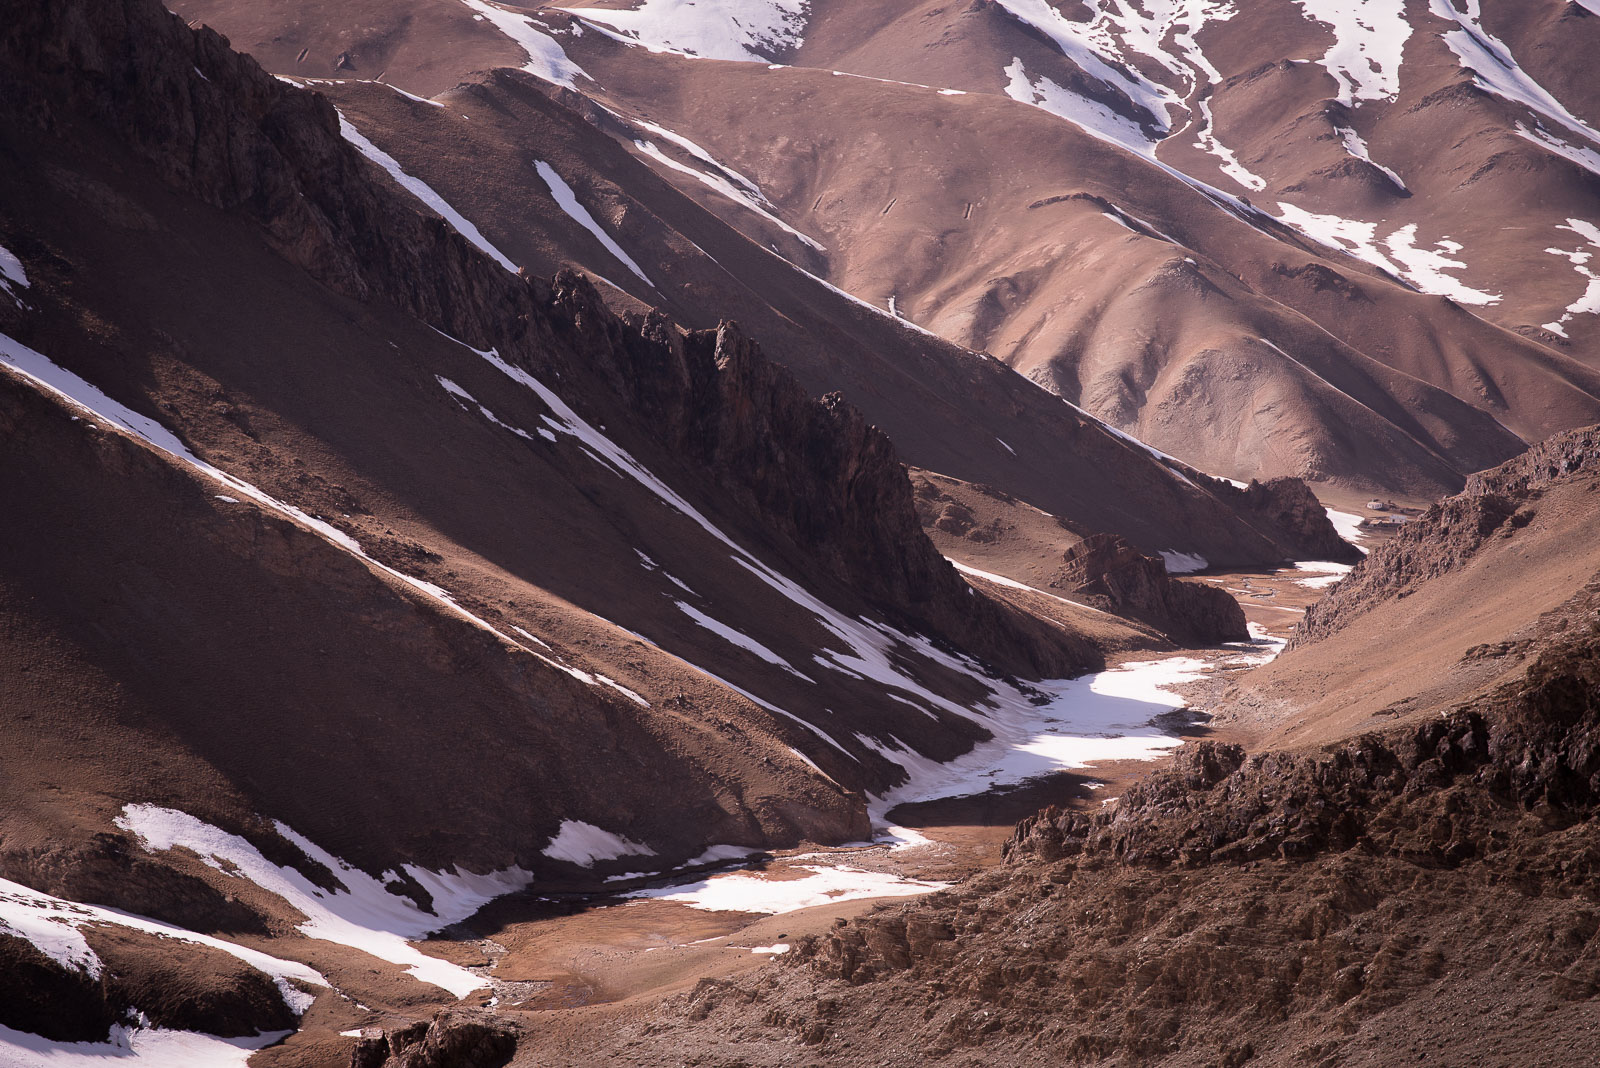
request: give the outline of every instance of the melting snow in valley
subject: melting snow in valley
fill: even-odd
[[[1325,511],[1339,536],[1365,554],[1367,550],[1361,546],[1366,539],[1366,533],[1359,526],[1365,517],[1360,515],[1327,508]]]
[[[951,762],[942,763],[920,756],[892,735],[887,742],[858,735],[859,740],[908,772],[908,781],[875,799],[868,809],[876,824],[885,824],[887,813],[898,804],[981,793],[1059,771],[1084,768],[1111,760],[1151,760],[1183,742],[1152,723],[1154,717],[1185,707],[1186,701],[1169,689],[1204,677],[1207,663],[1187,656],[1130,663],[1082,678],[1038,683],[1033,701],[1019,693],[986,722],[996,737]]]
[[[565,8],[602,32],[607,25],[621,33],[608,35],[627,43],[659,52],[672,52],[701,58],[764,63],[782,53],[798,48],[803,42],[810,0],[643,0],[632,10]]]
[[[1292,579],[1299,585],[1314,589],[1326,589],[1340,581],[1353,569],[1353,565],[1322,561],[1299,561],[1294,564],[1294,570],[1306,572],[1310,577]]]
[[[890,874],[845,866],[801,865],[797,868],[811,873],[800,878],[769,879],[747,872],[719,874],[692,882],[632,891],[625,898],[665,900],[708,911],[734,911],[775,914],[821,905],[868,898],[913,896],[945,888],[947,883],[913,880]]]

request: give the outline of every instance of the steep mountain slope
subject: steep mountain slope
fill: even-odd
[[[1315,744],[1379,724],[1420,722],[1526,670],[1548,634],[1582,622],[1593,600],[1595,576],[1600,573],[1600,545],[1597,541],[1600,435],[1592,428],[1557,436],[1504,465],[1472,476],[1463,494],[1443,500],[1366,558],[1306,615],[1283,656],[1252,674],[1223,719],[1264,731],[1275,744]]]
[[[1095,529],[1116,530],[1150,553],[1177,548],[1218,562],[1266,559],[1285,553],[1285,533],[1269,526],[1246,530],[1199,487],[1197,476],[1152,463],[1127,441],[1100,433],[1083,415],[997,365],[854,302],[724,225],[617,147],[606,132],[624,138],[649,135],[590,104],[586,109],[598,128],[544,95],[528,75],[503,71],[477,79],[439,98],[444,107],[422,105],[381,86],[355,83],[318,84],[362,135],[471,218],[511,261],[535,269],[573,262],[623,287],[629,295],[690,325],[710,325],[730,316],[815,392],[840,390],[919,464],[998,485]],[[618,254],[658,265],[647,282],[622,263]],[[553,196],[554,180],[587,220],[581,222]],[[1185,530],[1184,545],[1171,543],[1173,530]],[[1136,487],[1136,506],[1129,507],[1128,490]],[[618,306],[634,306],[613,291]]]
[[[105,477],[87,457],[57,474],[70,451],[23,433],[48,416],[35,409],[13,418],[22,464],[11,497],[31,521],[14,529],[18,619],[38,604],[46,630],[75,650],[59,671],[105,680],[114,718],[195,717],[204,761],[260,760],[300,769],[292,779],[238,767],[222,777],[249,785],[257,810],[290,816],[318,841],[373,825],[326,803],[349,775],[342,755],[279,710],[316,717],[327,704],[346,710],[341,735],[386,738],[421,762],[409,772],[375,761],[418,812],[349,847],[353,860],[504,863],[554,835],[610,759],[565,757],[553,738],[526,743],[540,774],[507,769],[544,800],[478,795],[477,844],[441,841],[426,810],[495,750],[457,753],[418,741],[432,710],[456,709],[437,729],[458,737],[470,706],[494,717],[554,684],[575,716],[663,718],[695,735],[691,686],[826,755],[781,757],[831,795],[839,788],[807,760],[844,761],[843,779],[905,774],[853,740],[776,709],[781,701],[827,719],[829,706],[871,709],[919,720],[920,744],[949,756],[985,734],[966,707],[996,685],[965,661],[892,629],[909,625],[1028,676],[1068,674],[1098,661],[1086,642],[974,595],[918,532],[906,478],[885,438],[838,400],[816,404],[732,328],[685,336],[657,317],[627,327],[575,276],[549,287],[509,274],[386,188],[339,136],[331,109],[153,10],[118,16],[71,6],[17,25],[4,43],[34,126],[11,125],[6,138],[24,165],[7,172],[8,244],[31,269],[24,292],[7,300],[5,362],[27,383],[61,395],[76,419],[154,468],[98,526],[67,488]],[[445,646],[418,657],[423,631],[379,651],[373,609],[387,587],[389,612],[422,598],[424,630],[443,627]],[[350,599],[314,609],[279,581],[303,552],[307,575],[343,570]],[[174,531],[134,512],[137,500],[194,495],[208,479],[219,493]],[[257,617],[237,621],[229,592],[244,580],[227,546],[263,568]],[[656,808],[673,852],[694,856],[715,826]],[[809,828],[802,803],[784,836],[859,834],[860,813]],[[244,524],[209,557],[181,550],[187,530]],[[283,747],[234,744],[239,723],[283,735]],[[922,711],[878,696],[895,679],[934,706]],[[130,153],[97,123],[109,110],[125,122],[138,153]],[[484,723],[460,736],[494,748],[503,730]],[[445,328],[499,342],[480,351],[441,334]],[[102,595],[99,559],[128,561]],[[105,64],[106,82],[83,77],[80,56]],[[419,726],[379,726],[398,706]],[[295,545],[279,561],[262,545],[276,537]],[[438,678],[395,677],[400,659]],[[22,690],[45,702],[50,684],[21,680]],[[573,723],[553,735],[603,740]],[[205,717],[226,693],[231,719]],[[640,803],[665,791],[638,781]],[[769,696],[749,699],[724,675]],[[451,661],[488,658],[468,672]]]
[[[1147,14],[1136,6],[1055,8],[1045,3],[732,5],[612,4],[531,10],[417,0],[418,18],[449,19],[474,45],[378,45],[374,64],[339,73],[437,93],[440,55],[456,49],[463,77],[478,64],[480,41],[499,31],[520,42],[523,63],[686,193],[811,272],[974,349],[985,349],[1099,416],[1201,467],[1237,478],[1293,473],[1353,491],[1379,490],[1426,499],[1538,437],[1600,417],[1600,378],[1588,361],[1586,225],[1596,210],[1581,121],[1529,88],[1495,11],[1446,17],[1443,3],[1381,4],[1368,30],[1321,6],[1194,4]],[[225,0],[196,0],[183,10],[245,36],[279,74],[305,73],[283,42],[305,38],[325,53],[357,23],[337,11],[295,11],[293,34],[270,34],[261,14]],[[990,471],[954,470],[851,390],[835,365],[827,374],[926,467],[1020,491]],[[389,149],[422,167],[451,168],[416,130],[399,130]],[[1459,55],[1473,40],[1511,65],[1477,88]],[[1539,19],[1581,38],[1593,20],[1583,9],[1551,3]],[[813,382],[822,379],[787,350],[778,354]],[[1032,491],[1029,501],[1059,514],[1071,510]],[[1537,325],[1559,311],[1567,337]],[[756,285],[767,302],[781,307],[777,285]],[[630,288],[611,259],[595,268]],[[1566,150],[1539,122],[1577,140]],[[698,285],[729,286],[716,270]]]

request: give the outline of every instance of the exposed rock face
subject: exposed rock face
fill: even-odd
[[[376,1035],[362,1035],[351,1057],[350,1068],[499,1068],[509,1062],[516,1050],[516,1030],[513,1025],[488,1013],[450,1010],[438,1014],[429,1022],[420,1022]]]
[[[1362,558],[1360,551],[1340,538],[1324,508],[1306,484],[1298,478],[1281,477],[1262,482],[1254,479],[1243,490],[1229,483],[1213,482],[1212,487],[1217,494],[1230,503],[1255,526],[1291,551],[1294,559],[1354,562]]]
[[[1528,451],[1496,467],[1469,476],[1461,495],[1469,497],[1497,494],[1512,495],[1534,492],[1552,482],[1582,469],[1591,469],[1600,464],[1600,425],[1553,436],[1532,446]]]
[[[1312,606],[1290,639],[1290,649],[1327,637],[1382,602],[1407,595],[1422,583],[1460,568],[1492,537],[1511,534],[1531,521],[1533,503],[1548,486],[1600,464],[1600,427],[1590,427],[1553,437],[1508,462],[1470,477],[1462,493],[1443,499],[1415,520],[1403,526],[1395,538],[1374,550],[1325,598]]]
[[[572,271],[556,277],[551,304],[565,341],[627,401],[630,410],[670,454],[692,461],[695,473],[708,473],[724,498],[760,521],[763,531],[789,549],[796,566],[816,568],[858,592],[897,621],[958,644],[1010,672],[1035,676],[1077,674],[1099,664],[1099,657],[1086,641],[982,596],[975,596],[924,534],[918,522],[910,481],[889,439],[837,393],[812,401],[787,370],[769,359],[733,322],[682,336],[658,313],[628,325],[611,315],[590,282]]]
[[[1200,583],[1182,581],[1169,576],[1163,562],[1140,554],[1124,539],[1116,535],[1094,534],[1065,552],[1059,578],[1051,584],[1082,596],[1098,606],[1149,623],[1177,641],[1206,644],[1249,639],[1245,616],[1237,601],[1224,590]]]

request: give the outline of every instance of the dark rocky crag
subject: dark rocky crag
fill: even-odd
[[[1051,586],[1067,590],[1100,608],[1149,623],[1178,643],[1212,644],[1250,639],[1244,612],[1235,599],[1225,591],[1206,584],[1182,581],[1169,575],[1162,561],[1139,554],[1126,540],[1114,535],[1094,534],[1066,551]]]
[[[1289,550],[1294,560],[1321,560],[1352,563],[1362,558],[1360,551],[1339,536],[1324,508],[1302,479],[1281,476],[1264,482],[1252,479],[1244,489],[1220,480],[1209,480],[1213,491],[1259,529]]]

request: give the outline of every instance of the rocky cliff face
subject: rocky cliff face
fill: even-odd
[[[1327,597],[1312,606],[1290,639],[1290,649],[1325,638],[1382,602],[1406,596],[1424,582],[1456,570],[1469,561],[1488,540],[1498,535],[1512,535],[1531,520],[1531,505],[1549,486],[1600,464],[1600,428],[1591,427],[1557,435],[1504,464],[1471,476],[1460,494],[1441,500],[1364,559]]]
[[[634,420],[671,455],[693,461],[693,469],[780,544],[798,566],[816,569],[853,589],[897,621],[975,652],[1006,671],[1037,677],[1074,675],[1101,662],[1092,646],[1061,629],[979,595],[975,596],[924,534],[917,519],[911,484],[890,440],[837,393],[813,402],[787,370],[768,358],[734,323],[682,335],[657,313],[626,324],[611,314],[592,285],[580,275],[564,271],[555,281],[550,301],[560,338],[625,401]]]
[[[1065,552],[1058,579],[1052,583],[1083,597],[1096,606],[1146,622],[1178,642],[1204,644],[1248,640],[1249,635],[1244,614],[1237,601],[1225,591],[1205,584],[1181,581],[1170,576],[1162,562],[1138,553],[1125,539],[1109,534],[1093,534]]]

